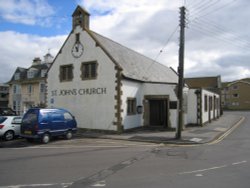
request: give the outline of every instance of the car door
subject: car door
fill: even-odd
[[[22,121],[22,117],[18,116],[19,117],[13,117],[12,121],[11,122],[11,126],[13,129],[15,133],[15,135],[20,135],[20,126]]]

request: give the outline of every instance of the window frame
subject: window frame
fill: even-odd
[[[204,95],[204,111],[207,112],[208,110],[208,96],[206,95]]]
[[[136,98],[128,97],[127,100],[127,115],[135,115],[136,113],[136,102],[137,104]]]
[[[28,84],[27,87],[27,92],[28,94],[32,94],[34,90],[33,87],[33,85],[32,84]]]
[[[91,61],[87,62],[82,62],[81,67],[81,79],[84,80],[92,80],[97,79],[98,73],[98,65],[97,61]],[[93,66],[94,64],[94,68]]]
[[[19,73],[15,73],[14,78],[14,80],[20,80],[20,73],[18,72]]]
[[[239,86],[237,85],[233,85],[232,88],[232,90],[238,90],[239,88]]]
[[[68,82],[73,80],[74,76],[73,70],[74,68],[73,64],[68,64],[66,65],[61,65],[60,68],[59,76],[60,82]]]
[[[239,94],[237,93],[233,93],[232,96],[232,98],[239,98]]]

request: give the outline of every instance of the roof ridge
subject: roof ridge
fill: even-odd
[[[102,48],[102,49],[108,56],[117,66],[121,68],[124,77],[142,81],[147,83],[147,81],[152,82],[177,83],[177,76],[175,72],[167,66],[160,63],[140,53],[113,40],[94,31],[87,29],[84,30],[94,39],[98,46]]]

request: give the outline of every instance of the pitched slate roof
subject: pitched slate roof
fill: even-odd
[[[171,69],[147,57],[116,42],[90,30],[86,30],[98,44],[108,55],[112,57],[115,62],[122,68],[122,73],[125,78],[133,79],[144,82],[153,82],[177,84],[178,82],[178,77],[176,73]]]
[[[43,64],[35,65],[30,66],[32,67],[27,68],[17,67],[17,68],[13,75],[11,79],[8,83],[10,84],[11,83],[27,81],[39,79],[46,79],[43,77],[41,77],[41,71],[44,70],[48,70],[49,66],[50,68],[51,63],[41,63]],[[34,75],[34,77],[30,78],[27,77],[27,71],[28,73],[29,69],[32,69],[33,68],[37,70]],[[20,73],[20,78],[21,79],[15,80],[15,75],[16,73]]]

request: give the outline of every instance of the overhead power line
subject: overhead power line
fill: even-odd
[[[178,24],[168,38],[166,42],[159,52],[153,60],[153,61],[145,70],[145,75],[149,74],[148,73],[148,71],[154,64],[155,62],[156,64],[157,60],[162,53],[165,48],[169,43],[170,41],[173,37],[177,31],[179,26]]]
[[[236,2],[238,0],[232,0],[227,3],[220,6],[216,7],[213,9],[210,8],[212,8],[210,5],[209,8],[207,7],[207,8],[209,11],[205,11],[205,9],[202,10],[204,11],[195,12],[194,10],[194,14],[190,9],[189,13],[190,11],[190,15],[189,19],[199,19],[199,18],[207,16],[216,12],[227,7],[232,4]],[[213,6],[214,6],[221,0],[218,0],[218,2],[214,3]],[[211,9],[210,11],[209,9],[210,9]]]
[[[154,59],[154,61],[157,61],[158,58],[161,54],[172,38],[177,31],[179,26],[177,25],[176,27],[170,35],[166,42],[159,52]]]
[[[204,10],[208,10],[217,5],[220,1],[221,0],[218,0],[214,2],[213,1],[209,2],[206,6],[200,7],[199,9],[195,9],[192,13],[192,17],[193,16],[196,17],[194,16],[201,14],[199,13],[206,11]]]

